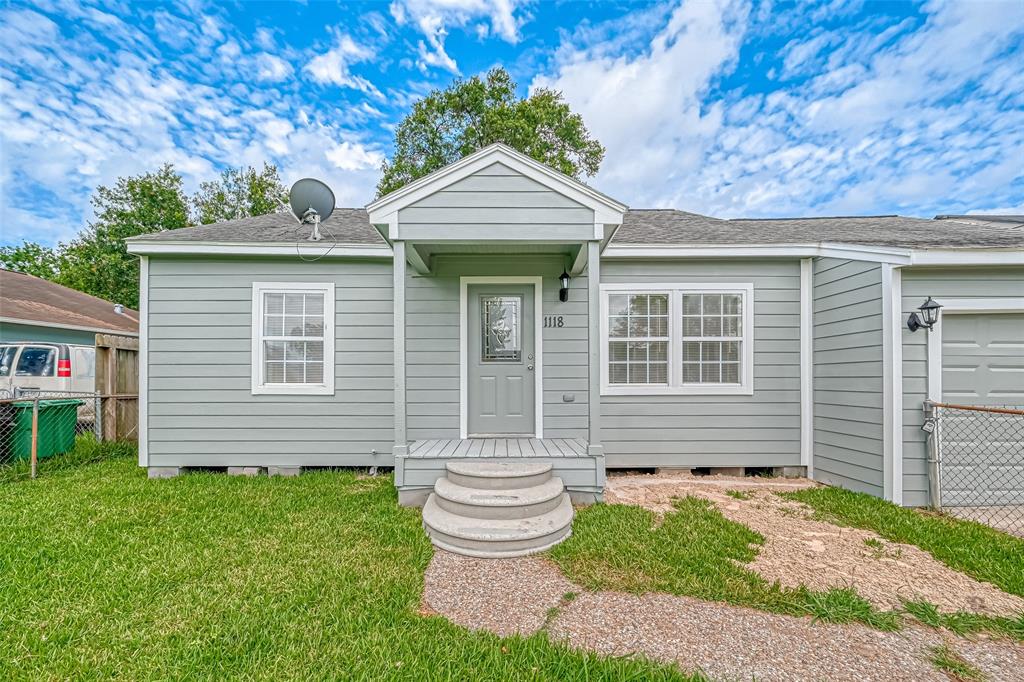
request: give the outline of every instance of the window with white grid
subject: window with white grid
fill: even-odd
[[[738,385],[741,380],[740,368],[743,322],[742,309],[742,295],[734,293],[683,293],[682,299],[682,384],[725,384]]]
[[[669,320],[669,294],[653,293],[627,294],[628,293],[608,295],[608,380],[610,384],[644,385],[668,385],[668,372]]]
[[[748,283],[714,283],[639,285],[602,283],[602,392],[608,395],[659,394],[728,395],[753,394],[753,285]]]
[[[253,288],[253,393],[295,394],[333,394],[334,374],[333,361],[334,333],[333,324],[334,284],[256,283]]]

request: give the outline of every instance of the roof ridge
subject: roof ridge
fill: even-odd
[[[804,220],[823,220],[846,219],[866,219],[889,218],[895,218],[904,217],[897,214],[881,214],[877,215],[845,215],[823,216],[789,217],[755,218],[734,218],[724,219],[733,222],[752,221],[781,221]]]

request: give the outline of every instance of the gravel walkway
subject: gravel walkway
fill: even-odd
[[[565,578],[555,565],[536,557],[502,560],[473,559],[437,551],[425,575],[424,611],[438,613],[467,628],[488,630],[503,635],[514,633],[530,634],[546,626],[550,638],[609,655],[639,655],[665,662],[676,662],[683,670],[702,670],[715,680],[924,680],[949,681],[929,663],[930,649],[945,642],[993,680],[1023,679],[1024,647],[1006,641],[981,638],[970,641],[914,625],[898,633],[884,633],[859,625],[835,625],[666,594],[629,595],[611,592],[588,593]]]
[[[609,477],[605,493],[606,502],[641,506],[660,513],[673,511],[672,500],[683,496],[695,496],[712,501],[725,517],[753,529],[766,539],[755,560],[746,566],[771,582],[777,581],[784,586],[796,587],[802,584],[818,592],[837,587],[851,587],[877,607],[888,610],[901,608],[904,601],[926,600],[946,612],[966,611],[990,615],[1016,616],[1024,611],[1024,600],[952,569],[916,546],[891,542],[869,531],[842,527],[812,519],[813,511],[805,505],[778,497],[774,492],[815,486],[808,480],[753,479],[746,477],[702,477],[674,474]],[[750,499],[741,499],[728,495],[726,491],[744,491]]]

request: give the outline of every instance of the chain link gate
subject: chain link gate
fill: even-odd
[[[928,434],[928,471],[931,507],[954,516],[974,520],[1017,535],[1024,536],[1024,410],[1011,407],[967,406],[926,401],[924,429]]]

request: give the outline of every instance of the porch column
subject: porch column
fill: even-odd
[[[395,240],[393,244],[393,287],[394,309],[393,331],[394,343],[394,437],[393,455],[398,456],[405,456],[408,452],[406,399],[406,346],[405,342],[406,318],[406,246],[403,241]]]
[[[600,243],[596,241],[589,241],[586,246],[588,250],[588,319],[589,385],[588,408],[589,416],[588,433],[589,455],[603,458],[603,449],[600,436],[600,378],[601,374],[600,359],[600,301],[599,297],[600,271]],[[603,480],[603,465],[600,473]]]

